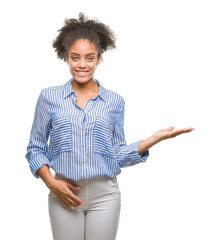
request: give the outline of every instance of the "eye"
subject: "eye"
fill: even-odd
[[[78,57],[72,57],[72,61],[73,59],[74,61],[78,60]]]
[[[89,62],[93,60],[94,59],[90,57],[86,59],[89,61]]]

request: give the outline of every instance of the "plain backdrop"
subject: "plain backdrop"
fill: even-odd
[[[64,22],[65,18],[77,18],[80,11],[84,12],[90,19],[95,17],[112,28],[117,38],[117,49],[104,53],[104,61],[98,67],[94,77],[100,80],[105,87],[121,94],[126,101],[125,116],[125,132],[127,144],[147,138],[159,129],[173,125],[177,128],[194,127],[195,131],[160,143],[151,148],[147,162],[123,169],[118,178],[122,199],[121,214],[117,240],[151,240],[218,239],[218,193],[217,189],[218,177],[217,135],[218,131],[217,97],[218,61],[218,13],[217,1],[207,0],[192,0],[108,1],[86,0],[38,1],[11,0],[0,3],[0,20],[1,42],[0,46],[1,66],[0,76],[1,82],[0,107],[1,115],[1,172],[0,176],[1,184],[1,226],[0,239],[41,239],[52,240],[47,201],[49,191],[41,179],[35,179],[31,173],[25,156],[37,100],[41,90],[46,87],[64,84],[71,78],[67,64],[57,59],[52,44]]]

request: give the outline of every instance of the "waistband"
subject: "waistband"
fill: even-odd
[[[55,173],[55,179],[60,180],[66,181],[70,183],[71,184],[78,186],[85,185],[89,185],[94,183],[97,182],[105,181],[110,179],[114,181],[117,181],[117,177],[115,176],[112,178],[111,178],[107,176],[102,176],[95,178],[82,180],[76,181],[72,179],[65,178],[65,177],[59,174]]]

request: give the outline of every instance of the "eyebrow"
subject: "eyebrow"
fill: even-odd
[[[86,56],[89,55],[95,55],[95,53],[90,53],[86,54]],[[73,52],[69,53],[71,54],[80,55],[80,54]]]

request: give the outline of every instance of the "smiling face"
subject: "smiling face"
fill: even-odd
[[[75,81],[79,83],[85,83],[93,79],[94,74],[96,67],[100,62],[100,56],[98,59],[97,56],[98,54],[97,49],[94,43],[92,43],[87,39],[80,39],[71,45],[71,46],[68,51],[68,57],[65,61],[69,64],[70,71]]]

